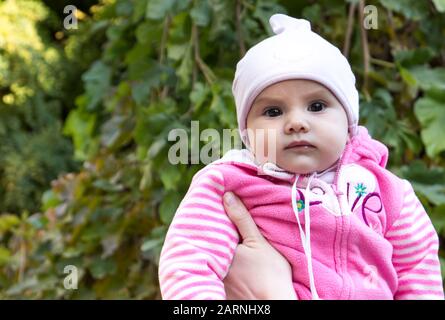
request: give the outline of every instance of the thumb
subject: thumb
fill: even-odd
[[[260,241],[264,240],[263,236],[262,236],[250,214],[238,197],[231,192],[226,192],[223,197],[224,201],[224,206],[228,215],[231,220],[237,227],[241,235],[243,242],[252,241]]]

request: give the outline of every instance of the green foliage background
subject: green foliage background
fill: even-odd
[[[445,271],[445,77],[445,1],[388,0],[368,1],[378,9],[378,29],[364,30],[359,15],[360,1],[198,0],[113,0],[66,2],[78,6],[78,29],[63,29],[63,1],[2,0],[0,8],[0,298],[52,298],[75,299],[106,298],[160,299],[157,280],[158,257],[167,227],[194,174],[202,165],[172,165],[167,162],[168,149],[174,143],[167,140],[168,132],[175,127],[190,131],[190,120],[200,120],[200,128],[236,128],[236,120],[231,85],[236,63],[249,47],[271,34],[268,23],[271,14],[279,12],[311,20],[313,29],[347,53],[357,78],[361,96],[361,123],[367,126],[374,137],[390,147],[390,169],[411,181],[432,219],[441,241],[440,251],[442,267]],[[63,283],[66,265],[77,265],[80,279],[77,290],[64,290]],[[355,7],[355,19],[347,19],[350,7]],[[200,142],[191,140],[187,148]]]

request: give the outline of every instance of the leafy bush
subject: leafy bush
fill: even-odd
[[[390,169],[410,180],[430,215],[441,239],[440,256],[444,264],[445,210],[445,130],[443,126],[445,119],[445,60],[443,39],[445,5],[439,0],[429,2],[388,0],[372,1],[378,10],[378,29],[364,30],[358,15],[359,1],[313,1],[205,0],[104,0],[92,6],[79,22],[79,30],[61,31],[63,50],[53,49],[51,43],[43,42],[39,47],[42,52],[53,52],[53,57],[65,61],[61,72],[74,69],[66,79],[53,77],[58,63],[48,63],[44,55],[33,56],[34,67],[55,81],[57,97],[76,96],[74,105],[67,105],[62,132],[71,137],[74,147],[74,159],[83,163],[82,167],[68,174],[60,174],[43,193],[40,210],[30,210],[27,193],[18,213],[0,215],[0,298],[123,298],[160,299],[157,280],[158,257],[167,227],[193,176],[203,165],[173,165],[166,161],[171,143],[167,138],[170,129],[183,128],[190,134],[192,120],[199,120],[200,130],[207,128],[236,128],[236,119],[231,84],[236,63],[248,48],[270,34],[268,19],[272,13],[281,12],[310,19],[313,28],[344,51],[348,56],[356,74],[361,95],[361,122],[368,127],[373,136],[390,147]],[[78,291],[63,288],[64,268],[68,265],[78,266],[79,275]],[[11,12],[10,3],[33,6],[48,13],[44,21],[51,20],[50,10],[38,2],[10,1],[0,4],[0,12]],[[17,102],[17,107],[29,106],[42,108],[41,115],[50,117],[52,100],[42,98],[39,105],[28,102]],[[20,55],[0,49],[0,70],[9,70],[8,59],[21,59]],[[49,83],[35,82],[33,100],[38,94],[51,96]],[[54,158],[54,152],[43,153],[59,167],[48,167],[55,172],[64,172],[63,160]],[[0,88],[13,88],[21,83],[17,75],[6,82],[2,72]],[[57,150],[58,144],[42,138],[39,151]],[[18,172],[25,158],[16,157],[7,162],[19,167],[9,172]],[[9,116],[5,110],[9,93],[1,92],[3,99],[0,111]],[[350,7],[356,8],[354,21],[347,16]],[[56,131],[46,131],[47,139],[58,136]],[[23,15],[24,21],[34,21],[33,15]],[[190,141],[187,146],[189,150],[200,141]],[[32,67],[22,67],[29,74],[34,75]],[[23,117],[31,115],[30,107],[23,112]],[[44,39],[34,31],[36,42]],[[75,83],[81,86],[79,90],[68,85]],[[16,130],[18,134],[24,130],[19,126]],[[22,52],[33,52],[29,47]],[[31,150],[17,149],[33,154]],[[51,177],[49,171],[42,176]]]
[[[78,169],[78,165],[72,158],[73,149],[69,140],[61,134],[63,123],[62,115],[64,100],[64,84],[70,76],[70,68],[65,67],[66,63],[62,49],[51,40],[47,30],[57,22],[49,10],[40,3],[32,1],[7,1],[0,3],[0,192],[0,212],[19,212],[24,209],[34,212],[39,210],[43,191],[48,187],[51,180],[57,177],[57,173]]]

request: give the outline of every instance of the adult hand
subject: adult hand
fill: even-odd
[[[232,192],[227,192],[224,196],[224,206],[229,217],[237,227],[242,238],[242,242],[236,249],[233,261],[228,274],[224,280],[227,299],[232,300],[240,299],[251,300],[269,300],[280,299],[284,300],[297,299],[292,283],[292,273],[291,268],[288,262],[277,250],[273,248],[261,234],[249,213],[241,201]]]

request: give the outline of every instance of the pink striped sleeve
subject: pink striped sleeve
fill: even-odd
[[[400,216],[391,227],[386,234],[386,238],[390,241],[393,246],[393,263],[398,275],[398,289],[395,294],[394,299],[444,299],[444,294],[438,252],[439,245],[438,236],[432,224],[430,219],[419,200],[416,196],[409,182],[405,180],[404,189],[404,203]]]
[[[234,252],[239,240],[237,230],[226,214],[222,201],[224,190],[224,182],[222,174],[214,169],[206,169],[195,176],[187,193],[176,211],[174,218],[169,228],[161,254],[159,268],[159,278],[161,292],[163,299],[225,299],[226,295],[222,281],[226,275],[233,258]]]

